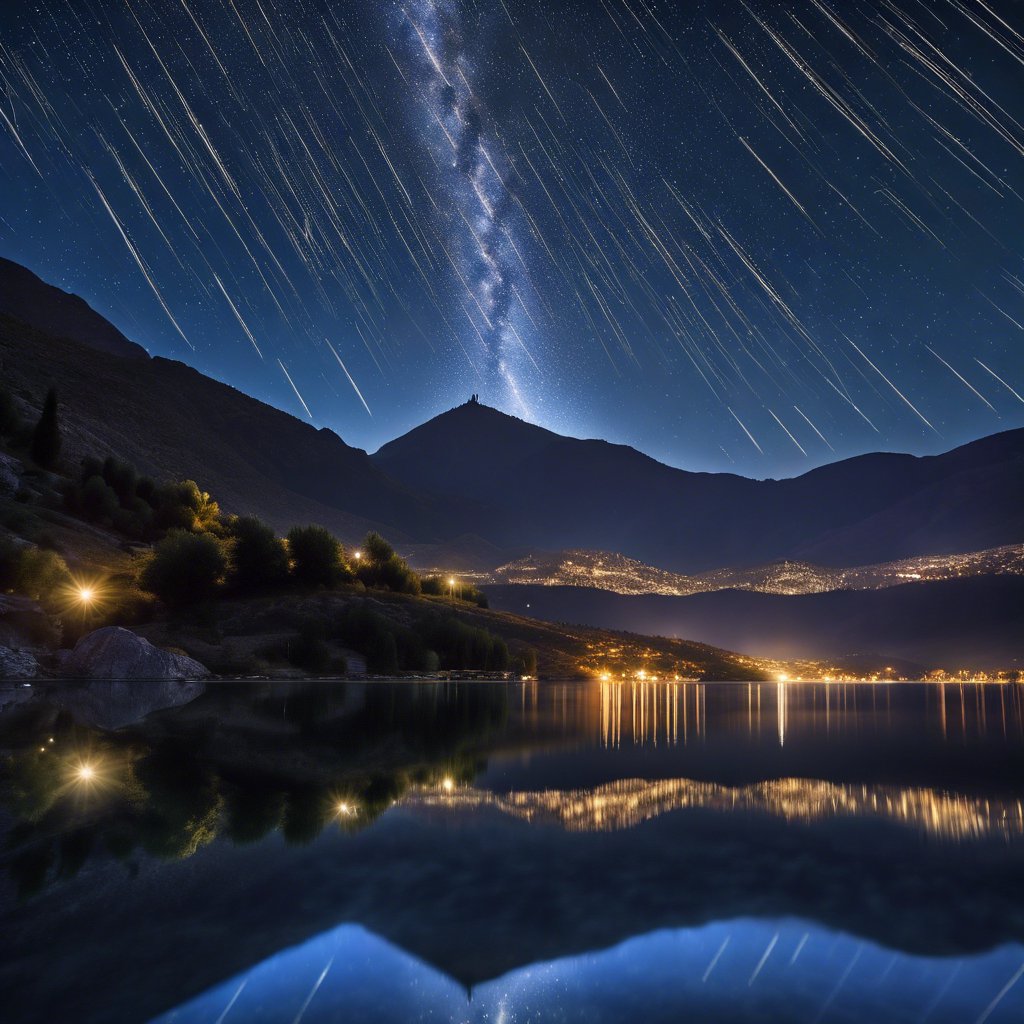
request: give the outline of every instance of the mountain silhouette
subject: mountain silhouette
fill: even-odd
[[[881,453],[854,457],[786,480],[754,480],[731,474],[692,473],[667,466],[627,446],[565,437],[471,401],[437,417],[382,447],[372,458],[378,467],[415,490],[483,504],[487,516],[461,528],[502,547],[553,550],[576,547],[616,552],[680,573],[798,558],[834,566],[866,564],[926,553],[948,554],[976,550],[1024,540],[1024,428],[996,434],[934,457]]]
[[[562,436],[472,400],[435,418],[387,444],[372,456],[324,430],[259,401],[180,362],[149,356],[79,298],[51,286],[14,262],[0,259],[0,359],[5,383],[27,414],[35,415],[48,386],[58,388],[68,464],[86,455],[115,455],[160,478],[194,478],[230,512],[258,514],[281,531],[301,522],[320,522],[351,543],[372,527],[385,533],[422,567],[491,568],[531,551],[580,548],[616,552],[677,573],[744,567],[786,559],[835,566],[863,565],[919,555],[969,552],[1024,541],[1024,429],[1006,431],[933,457],[881,453],[854,457],[787,480],[755,480],[731,474],[694,473],[666,466],[628,446]]]
[[[145,348],[131,341],[80,297],[46,283],[31,271],[17,263],[0,257],[0,313],[31,325],[51,335],[71,339],[99,351],[131,359],[149,359]]]

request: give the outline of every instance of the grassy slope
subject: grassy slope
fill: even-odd
[[[685,678],[760,679],[783,666],[688,641],[643,636],[597,628],[548,623],[504,612],[493,611],[441,598],[346,590],[302,596],[293,594],[220,600],[209,614],[173,621],[165,619],[138,627],[138,631],[158,645],[177,647],[223,673],[304,675],[301,671],[262,657],[258,651],[270,641],[284,641],[295,635],[296,625],[304,617],[332,618],[349,604],[366,601],[372,609],[398,625],[405,625],[426,614],[452,615],[471,626],[485,629],[504,638],[513,652],[530,649],[538,653],[538,671],[543,678],[569,678],[598,675],[606,670],[616,673],[642,667],[661,676],[677,674]]]

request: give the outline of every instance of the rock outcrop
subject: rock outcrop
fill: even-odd
[[[72,651],[65,654],[60,663],[60,674],[73,678],[120,680],[179,680],[208,678],[211,673],[200,663],[184,655],[165,651],[152,645],[149,641],[122,627],[105,627],[88,634],[79,640]]]
[[[31,679],[38,676],[40,667],[34,656],[30,653],[6,647],[0,645],[0,679],[10,680],[15,679]]]

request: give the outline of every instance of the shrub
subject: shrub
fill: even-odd
[[[288,550],[292,560],[292,574],[301,585],[312,587],[333,587],[347,577],[348,571],[343,561],[341,545],[327,529],[317,524],[303,527],[292,527],[287,536]]]
[[[63,558],[54,552],[33,547],[24,549],[21,553],[15,571],[14,587],[21,593],[35,600],[49,602],[57,597],[57,592],[70,584],[71,580],[69,569]]]
[[[277,586],[285,582],[288,576],[288,556],[284,546],[271,528],[255,517],[240,517],[229,522],[228,531],[233,540],[231,552],[231,580],[239,589],[248,590]]]
[[[101,475],[91,475],[81,484],[74,499],[81,514],[89,521],[103,523],[112,523],[119,506],[117,494],[104,480]]]
[[[133,466],[109,456],[104,463],[101,472],[104,480],[114,492],[121,506],[129,509],[136,498],[137,474]]]
[[[51,387],[46,396],[40,418],[32,434],[31,447],[31,457],[41,468],[50,469],[55,466],[59,458],[62,442],[58,418],[58,408],[56,391]]]
[[[164,484],[156,488],[155,498],[156,504],[154,524],[158,529],[169,530],[175,529],[188,531],[217,533],[221,532],[219,505],[191,479],[179,482]]]
[[[171,606],[181,607],[200,602],[214,595],[227,569],[227,561],[222,547],[216,538],[203,534],[192,534],[182,530],[173,530],[156,546],[153,556],[144,570],[142,578],[143,585]]]

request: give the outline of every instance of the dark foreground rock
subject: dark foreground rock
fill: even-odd
[[[208,678],[211,673],[202,664],[184,655],[165,651],[152,645],[149,641],[122,627],[104,627],[81,638],[72,651],[63,656],[60,665],[60,674],[74,678],[121,680],[179,680]]]
[[[28,679],[35,678],[39,673],[39,664],[31,653],[0,646],[0,679]]]
[[[78,722],[106,730],[113,730],[142,721],[152,713],[190,703],[205,692],[206,684],[195,680],[164,679],[160,680],[126,679],[95,679],[84,683],[52,684],[60,688],[47,691],[46,698],[51,702],[70,711]]]

